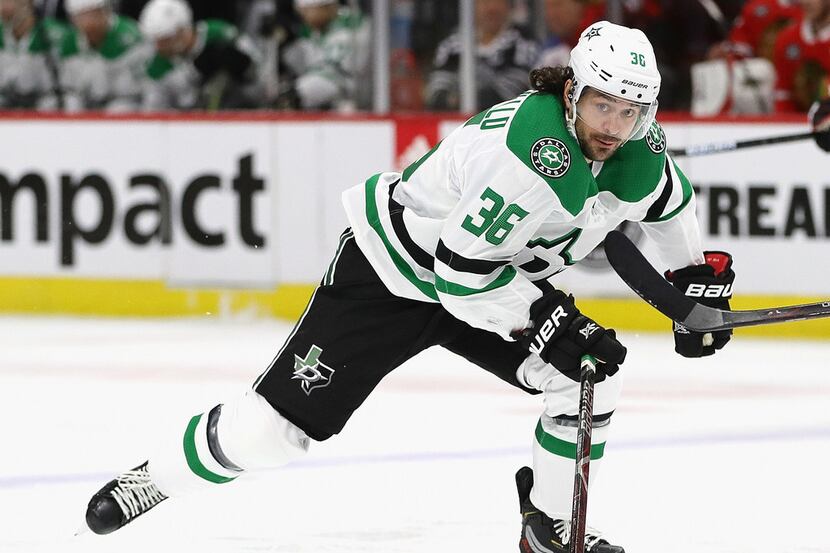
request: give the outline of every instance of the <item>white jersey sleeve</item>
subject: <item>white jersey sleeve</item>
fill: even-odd
[[[664,176],[657,190],[659,196],[652,206],[647,217],[641,224],[645,233],[657,246],[660,257],[669,269],[673,270],[692,265],[704,263],[699,226],[696,216],[695,196],[690,182],[671,158],[667,155]]]

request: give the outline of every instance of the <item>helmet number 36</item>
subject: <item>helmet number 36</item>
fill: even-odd
[[[631,60],[631,65],[638,65],[643,67],[647,66],[646,65],[645,55],[632,51],[630,52]]]

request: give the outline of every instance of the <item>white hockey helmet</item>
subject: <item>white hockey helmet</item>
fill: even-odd
[[[105,8],[111,8],[110,0],[65,0],[64,6],[68,14],[73,15],[94,9]]]
[[[152,40],[160,39],[174,35],[178,30],[192,25],[192,12],[190,6],[183,0],[151,0],[141,12],[139,25],[143,35]]]
[[[603,20],[591,25],[583,31],[576,46],[572,49],[569,65],[575,74],[571,100],[575,105],[587,86],[610,96],[642,106],[642,113],[628,140],[638,140],[644,137],[654,121],[658,106],[657,97],[659,93],[661,81],[653,49],[648,39],[642,31],[618,25]],[[568,114],[568,126],[572,133],[576,117],[576,108]]]

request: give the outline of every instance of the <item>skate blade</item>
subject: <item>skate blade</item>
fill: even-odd
[[[85,521],[75,532],[73,535],[75,538],[88,533],[91,532],[91,531]]]

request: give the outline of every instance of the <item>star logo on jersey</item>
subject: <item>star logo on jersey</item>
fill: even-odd
[[[662,153],[666,148],[666,140],[664,132],[660,126],[655,121],[652,125],[646,135],[646,142],[649,148],[653,153],[658,154]]]
[[[313,344],[304,359],[295,353],[294,372],[291,379],[301,380],[301,389],[308,395],[315,389],[328,386],[335,371],[318,360],[323,351],[323,349]]]
[[[601,27],[593,27],[588,30],[584,36],[589,42],[592,38],[601,36],[600,33]]]
[[[537,171],[545,176],[553,178],[558,178],[565,174],[570,166],[571,160],[571,155],[566,145],[561,141],[557,139],[548,137],[540,139],[534,143],[531,149],[530,156],[532,165]]]

